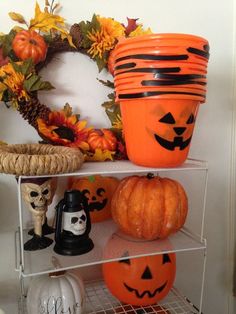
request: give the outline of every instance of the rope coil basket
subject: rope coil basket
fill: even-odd
[[[84,157],[80,150],[76,148],[72,148],[61,146],[55,146],[47,144],[14,144],[10,145],[0,145],[0,172],[2,173],[18,175],[48,175],[73,172],[77,170],[83,165]]]

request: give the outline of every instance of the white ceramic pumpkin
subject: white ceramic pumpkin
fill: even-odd
[[[27,308],[28,314],[47,314],[51,313],[56,314],[68,313],[75,314],[81,314],[83,309],[84,299],[84,286],[82,281],[79,277],[69,273],[65,272],[57,272],[57,273],[46,275],[42,275],[34,278],[31,282],[28,290],[27,299]]]

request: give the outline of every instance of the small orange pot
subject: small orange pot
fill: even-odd
[[[138,165],[150,167],[173,167],[181,165],[187,159],[196,118],[200,102],[199,97],[181,95],[177,95],[174,99],[161,97],[154,99],[144,98],[140,99],[124,100],[120,101],[122,118],[123,122],[125,138],[128,156],[131,161]]]

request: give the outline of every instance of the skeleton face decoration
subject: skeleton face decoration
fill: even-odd
[[[63,229],[66,231],[72,232],[75,235],[82,235],[86,232],[87,226],[87,216],[85,211],[83,210],[81,210],[77,212],[64,212],[63,220]]]
[[[47,207],[51,204],[55,191],[53,187],[53,183],[52,179],[48,179],[42,183],[42,179],[37,182],[38,179],[34,179],[34,181],[30,182],[24,182],[21,184],[22,194],[24,200],[27,204],[29,209],[32,213],[37,214],[43,213],[47,211]]]

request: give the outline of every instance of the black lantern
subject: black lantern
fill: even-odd
[[[79,190],[70,190],[65,192],[64,197],[58,204],[56,207],[56,219],[55,242],[54,251],[59,254],[64,255],[78,255],[86,253],[93,249],[94,245],[92,241],[89,237],[89,235],[91,228],[91,224],[89,212],[88,208],[86,205],[86,200]]]

